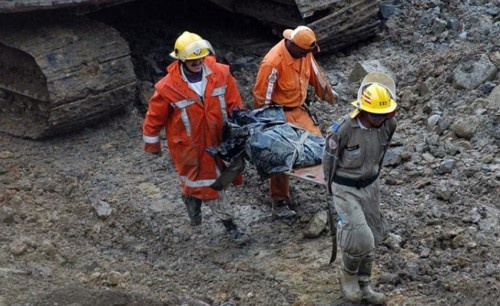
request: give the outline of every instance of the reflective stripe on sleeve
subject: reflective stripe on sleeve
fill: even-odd
[[[268,77],[268,84],[266,94],[266,98],[264,104],[267,105],[271,104],[271,98],[275,82],[276,82],[277,78],[277,72],[278,72],[276,68],[272,68],[271,73]]]

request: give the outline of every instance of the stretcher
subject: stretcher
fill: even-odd
[[[324,175],[323,171],[322,164],[318,164],[318,165],[308,167],[293,169],[289,171],[283,172],[286,174],[292,177],[305,180],[308,181],[318,184],[323,185],[325,185]]]
[[[292,177],[293,177],[311,182],[325,186],[326,186],[322,165],[322,164],[308,167],[293,169],[284,173]],[[326,203],[328,214],[328,221],[332,243],[332,250],[330,259],[329,264],[332,264],[335,260],[337,256],[337,245],[336,236],[337,230],[335,224],[336,214],[333,207],[330,203],[330,195],[326,195]]]
[[[228,186],[232,182],[244,171],[245,167],[245,162],[241,155],[231,161],[216,180],[210,187],[211,187],[217,190],[222,190]],[[283,172],[285,174],[299,179],[304,180],[325,186],[324,176],[323,171],[322,164],[318,164],[313,166],[293,169]]]

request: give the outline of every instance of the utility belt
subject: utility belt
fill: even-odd
[[[377,180],[379,174],[374,175],[374,176],[367,179],[354,179],[337,176],[335,176],[332,181],[338,184],[351,187],[362,188],[366,187],[373,183],[373,182]]]

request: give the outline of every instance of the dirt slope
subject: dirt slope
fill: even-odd
[[[267,181],[261,182],[252,169],[247,170],[245,186],[228,189],[239,223],[253,239],[247,246],[234,246],[209,210],[203,207],[204,223],[195,229],[189,227],[174,169],[167,153],[160,158],[143,153],[141,131],[144,110],[139,103],[119,117],[76,133],[40,142],[24,140],[0,134],[0,305],[348,305],[338,290],[338,262],[329,267],[330,237],[326,231],[316,238],[304,238],[304,231],[313,215],[324,209],[324,189],[308,182],[294,180],[294,198],[300,205],[301,219],[291,226],[271,219]],[[500,30],[498,1],[419,1],[391,1],[395,13],[386,20],[383,32],[373,41],[346,52],[321,56],[319,60],[344,100],[334,107],[320,101],[312,106],[320,116],[323,130],[347,111],[359,84],[347,82],[360,61],[377,60],[395,74],[400,108],[398,113],[399,125],[391,151],[394,155],[393,166],[385,168],[382,177],[383,212],[390,230],[389,239],[378,248],[374,279],[375,287],[389,296],[390,305],[497,305],[500,298],[500,258],[499,221],[500,173],[499,140]],[[162,73],[174,38],[185,29],[197,32],[212,42],[220,57],[231,61],[245,100],[251,105],[251,89],[261,51],[277,42],[270,30],[242,17],[235,18],[207,4],[201,7],[182,5],[173,9],[159,1],[152,1],[146,6],[126,5],[122,10],[105,12],[95,16],[114,25],[131,44],[136,63],[136,73],[142,81],[154,82]],[[481,81],[476,87],[464,89],[456,84],[457,72],[472,73],[484,54],[497,70],[489,79]],[[222,14],[220,19],[210,18],[214,13]]]

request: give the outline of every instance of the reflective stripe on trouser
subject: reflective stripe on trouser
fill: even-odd
[[[202,202],[207,205],[211,210],[214,215],[221,220],[229,220],[233,219],[234,214],[233,209],[230,205],[226,193],[223,191],[219,191],[219,197],[218,199],[206,200]]]
[[[384,234],[383,224],[379,208],[380,204],[379,179],[365,188],[359,188],[346,186],[333,183],[332,186],[335,208],[339,219],[337,225],[337,242],[343,252],[347,253],[352,257],[356,257],[360,259],[368,255],[374,249],[375,245],[381,242]]]

